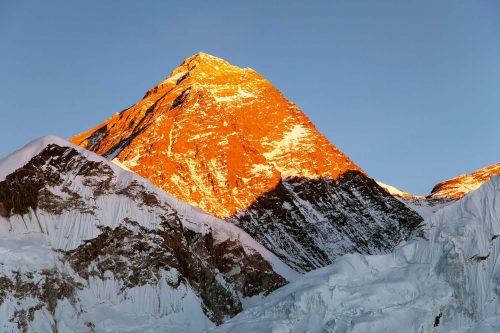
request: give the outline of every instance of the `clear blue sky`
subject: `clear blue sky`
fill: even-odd
[[[374,178],[415,193],[428,193],[436,182],[500,161],[500,0],[401,1],[254,1],[136,1],[0,1],[0,155],[5,155],[36,137],[53,133],[66,138],[93,127],[113,114],[137,102],[148,88],[160,81],[185,58],[199,51],[209,53],[241,66],[254,68],[268,79],[309,116],[321,132]]]

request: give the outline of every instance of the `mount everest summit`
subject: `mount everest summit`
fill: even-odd
[[[328,265],[340,254],[355,252],[371,254],[388,252],[403,239],[422,221],[421,217],[384,191],[362,170],[318,132],[306,116],[265,79],[252,69],[241,69],[223,60],[200,52],[187,59],[162,82],[147,92],[142,100],[89,131],[71,138],[72,142],[115,161],[153,182],[157,186],[183,200],[240,227],[294,269],[303,272]]]

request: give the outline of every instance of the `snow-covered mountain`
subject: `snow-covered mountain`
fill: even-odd
[[[211,216],[175,198],[152,185],[149,181],[123,169],[101,157],[56,137],[45,137],[30,144],[0,161],[0,332],[198,332],[235,315],[250,303],[287,283],[296,274],[276,257],[235,226]]]
[[[412,231],[422,220],[420,216],[383,190],[344,154],[322,136],[298,107],[289,101],[269,82],[252,69],[236,67],[223,60],[200,52],[185,60],[167,79],[148,91],[140,102],[128,109],[116,114],[96,128],[72,138],[72,142],[113,160],[149,179],[156,185],[180,199],[236,224],[298,271],[306,271],[329,264],[337,256],[348,252],[381,253],[389,251]]]
[[[167,79],[148,91],[140,102],[68,142],[54,136],[39,139],[0,161],[0,332],[268,332],[272,333],[331,332],[500,332],[500,268],[496,266],[500,252],[500,175],[500,163],[437,185],[430,196],[417,196],[372,179],[322,135],[302,112],[253,69],[236,67],[219,58],[200,53],[185,60]]]
[[[271,294],[263,302],[246,310],[211,332],[288,332],[292,333],[309,332],[500,332],[500,268],[498,264],[500,257],[500,176],[495,176],[477,190],[470,193],[460,200],[438,211],[427,221],[423,238],[413,239],[395,249],[394,253],[376,256],[365,256],[358,254],[349,254],[339,258],[330,266],[305,274],[295,281]]]
[[[151,180],[154,184],[184,201],[190,203],[218,217],[225,218],[250,205],[262,194],[275,188],[283,177],[290,176],[309,178],[327,177],[336,178],[347,170],[361,170],[350,159],[329,143],[327,139],[317,131],[307,117],[266,80],[252,69],[236,67],[223,60],[203,53],[199,53],[187,59],[162,82],[147,92],[142,100],[130,108],[115,115],[96,128],[72,138],[72,142],[108,158],[117,160],[131,170]]]

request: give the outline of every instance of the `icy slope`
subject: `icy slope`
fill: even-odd
[[[212,332],[391,332],[500,332],[500,268],[498,264],[500,251],[500,177],[497,176],[459,201],[438,211],[427,223],[427,239],[413,240],[397,248],[393,254],[377,256],[366,256],[351,254],[341,257],[332,265],[304,275],[294,282],[276,291],[259,304],[243,312]]]
[[[197,332],[235,315],[249,302],[281,286],[296,275],[287,266],[238,228],[215,218],[159,190],[148,181],[88,151],[55,137],[46,137],[32,143],[0,162],[0,332],[155,332],[161,329],[170,332]]]
[[[418,195],[414,195],[410,193],[390,185],[384,183],[380,181],[376,181],[379,186],[383,188],[390,194],[396,197],[403,198],[423,198],[423,196]]]

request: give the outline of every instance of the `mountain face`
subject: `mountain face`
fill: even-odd
[[[178,198],[239,226],[298,271],[306,271],[329,264],[337,256],[346,252],[381,253],[389,251],[422,221],[421,217],[383,190],[356,165],[318,132],[306,116],[265,79],[252,69],[241,69],[213,56],[201,53],[185,60],[167,79],[148,91],[142,100],[130,108],[115,115],[96,128],[72,138],[72,142],[125,166]]]
[[[490,179],[492,176],[500,174],[500,162],[475,171],[470,174],[464,174],[435,185],[431,192],[431,198],[445,198],[455,200],[459,199],[471,191],[475,190]]]
[[[0,332],[155,332],[166,327],[176,332],[197,332],[221,323],[241,311],[249,299],[265,295],[287,283],[295,274],[272,254],[235,226],[220,220],[172,197],[138,176],[122,169],[103,158],[55,137],[47,137],[34,142],[0,162]]]
[[[250,205],[261,195],[275,188],[283,177],[290,176],[309,178],[329,177],[335,179],[348,170],[362,171],[351,160],[332,145],[314,127],[306,116],[267,81],[252,69],[241,69],[215,57],[200,53],[184,61],[166,80],[147,92],[143,100],[132,107],[114,116],[94,129],[72,138],[72,142],[111,159],[115,158],[126,167],[151,180],[154,184],[184,201],[192,204],[218,217],[225,218]]]
[[[282,180],[275,189],[259,197],[255,203],[227,219],[245,230],[260,243],[271,250],[291,267],[299,271],[308,271],[328,265],[337,257],[346,253],[354,253],[378,254],[390,252],[401,240],[409,237],[410,233],[418,227],[422,219],[418,214],[408,209],[405,204],[390,196],[371,179],[357,171],[348,171],[335,180],[330,178],[308,179],[297,177],[288,177]]]
[[[358,254],[348,254],[338,259],[334,264],[303,275],[298,279],[268,296],[265,301],[255,305],[210,332],[257,332],[261,333],[282,332],[308,332],[312,333],[329,332],[500,332],[500,326],[500,268],[498,264],[500,251],[500,176],[496,176],[475,191],[456,202],[440,210],[425,224],[425,238],[414,239],[396,248],[392,254],[377,256],[365,256]]]

